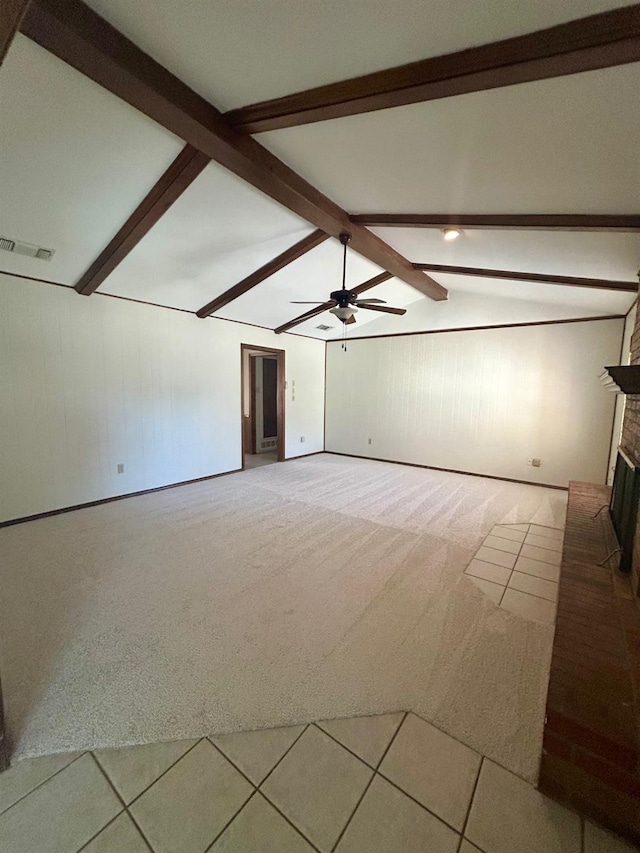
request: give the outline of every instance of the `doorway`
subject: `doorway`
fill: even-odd
[[[284,446],[285,352],[282,350],[241,344],[242,368],[242,437],[243,469],[258,467],[284,460]]]

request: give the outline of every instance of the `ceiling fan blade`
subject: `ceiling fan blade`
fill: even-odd
[[[370,305],[360,305],[361,308],[365,310],[370,310],[393,314],[398,315],[403,315],[406,313],[406,309],[389,307],[390,306]]]
[[[356,319],[355,315],[351,315],[348,319],[344,321],[344,324],[347,325],[353,324],[357,322]]]
[[[334,306],[330,303],[323,303],[318,306],[307,311],[300,315],[296,320],[297,321],[302,322],[313,318],[323,313]]]
[[[356,300],[353,304],[357,305],[376,304],[386,304],[386,300],[376,299],[378,298],[373,298],[369,299],[365,298],[366,299],[360,299]]]
[[[325,303],[322,301],[317,300],[315,301],[291,301],[290,304],[306,304],[310,305],[323,304]]]

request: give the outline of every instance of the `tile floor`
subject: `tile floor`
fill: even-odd
[[[555,619],[563,537],[563,530],[524,523],[526,524],[495,525],[465,571],[472,581],[496,604],[526,619],[555,624]]]
[[[271,451],[267,451],[255,454],[244,454],[244,463],[245,469],[250,469],[275,463],[278,461],[277,457],[277,453],[276,449]]]
[[[0,776],[0,850],[10,853],[216,853],[419,853],[632,853],[633,847],[547,798],[525,782],[413,714],[400,712],[381,716],[325,721],[317,724],[233,734],[195,740],[54,756],[24,761]]]

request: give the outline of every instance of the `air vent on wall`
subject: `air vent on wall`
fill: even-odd
[[[54,250],[27,243],[2,236],[0,236],[0,249],[24,256],[50,261],[54,254]]]
[[[316,327],[316,328],[320,330],[325,331],[329,330],[333,327],[326,325],[322,324]]]

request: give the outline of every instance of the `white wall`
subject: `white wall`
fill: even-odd
[[[555,325],[416,335],[350,341],[345,354],[337,341],[327,345],[326,450],[563,486],[571,479],[605,482],[615,398],[599,384],[598,375],[605,364],[618,363],[623,319]],[[534,456],[543,460],[540,468],[529,467],[526,461]]]
[[[193,315],[101,296],[80,297],[72,290],[0,275],[0,521],[241,468],[241,343],[286,349],[286,378],[296,380],[296,400],[286,391],[286,457],[315,452],[323,449],[324,343],[222,320],[199,320]],[[117,474],[117,463],[125,463],[125,474]]]

